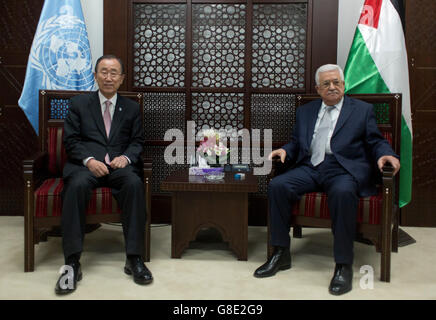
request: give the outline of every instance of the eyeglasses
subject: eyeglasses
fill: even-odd
[[[120,73],[104,71],[100,71],[99,74],[103,76],[104,78],[108,78],[109,75],[112,79],[114,79],[118,77],[122,75]]]
[[[326,81],[322,82],[319,86],[320,88],[325,89],[329,88],[332,83],[334,87],[338,87],[342,85],[343,82],[338,80],[332,80],[330,81]]]

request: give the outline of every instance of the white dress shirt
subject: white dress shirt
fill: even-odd
[[[330,111],[330,115],[332,123],[329,130],[325,153],[328,154],[332,154],[330,143],[331,138],[333,134],[339,115],[343,105],[344,98],[342,98],[340,102],[334,106],[334,108]],[[322,104],[318,114],[312,139],[311,148],[310,146],[311,152],[313,147],[313,142],[318,131],[318,128],[320,124],[322,118],[328,107],[323,101]]]

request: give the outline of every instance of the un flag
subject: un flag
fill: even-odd
[[[90,48],[80,0],[45,0],[29,56],[24,87],[18,102],[38,135],[38,117],[39,109],[38,93],[39,89],[58,90],[92,90],[94,86],[94,79],[92,71],[92,62]]]

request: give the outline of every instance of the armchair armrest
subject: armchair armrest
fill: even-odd
[[[387,163],[383,166],[382,171],[382,175],[383,187],[392,189],[394,186],[394,168],[389,164],[391,163]]]
[[[34,229],[35,225],[34,218],[34,191],[41,185],[43,181],[48,175],[46,168],[48,161],[48,153],[39,151],[30,157],[30,159],[23,160],[24,195],[24,216],[25,224],[24,228],[25,234],[25,271],[33,271],[34,267],[34,261],[33,261],[35,237]]]
[[[34,154],[28,159],[23,160],[23,177],[26,184],[28,188],[30,183],[33,188],[39,187],[42,182],[48,175],[46,166],[48,162],[48,153],[39,151]]]
[[[152,159],[144,156],[142,156],[143,168],[144,175],[144,179],[147,178],[151,179],[152,169]]]
[[[393,167],[388,161],[383,167],[382,169],[383,175],[388,175],[392,177],[395,175],[393,175],[394,169]]]

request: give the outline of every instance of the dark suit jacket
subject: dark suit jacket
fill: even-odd
[[[381,156],[388,155],[394,156],[398,158],[387,141],[383,137],[378,129],[372,105],[359,100],[344,96],[344,102],[330,142],[331,149],[338,162],[355,178],[358,183],[359,189],[359,196],[365,197],[376,193],[375,183],[380,176],[377,172],[376,162]],[[291,142],[282,147],[287,152],[287,159],[298,164],[310,158],[310,147],[319,110],[323,101],[319,99],[297,108],[296,121]]]
[[[133,166],[140,168],[141,164],[140,158],[143,147],[143,137],[142,120],[139,105],[131,99],[125,98],[118,94],[115,109],[113,115],[109,139],[107,138],[99,100],[98,91],[87,94],[79,95],[72,98],[70,104],[69,111],[64,123],[64,143],[68,159],[64,169],[64,177],[69,175],[79,166],[83,167],[83,160],[89,157],[93,157],[97,160],[104,162],[105,155],[108,153],[111,159],[121,155],[126,155],[131,161]]]

